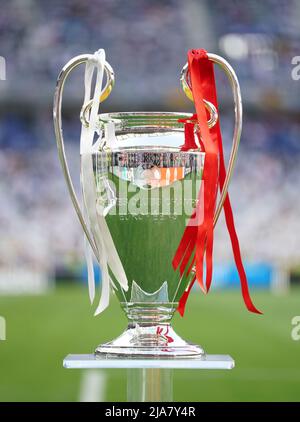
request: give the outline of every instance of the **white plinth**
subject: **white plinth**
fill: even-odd
[[[108,368],[155,368],[162,369],[166,368],[175,369],[227,369],[233,369],[235,364],[231,356],[227,355],[206,355],[203,357],[183,358],[169,359],[148,359],[130,358],[132,359],[124,358],[101,358],[97,357],[93,354],[70,354],[63,360],[63,367],[71,369],[85,369]]]

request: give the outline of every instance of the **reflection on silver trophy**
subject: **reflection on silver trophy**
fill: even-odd
[[[91,301],[95,296],[95,286],[93,280],[93,254],[101,267],[101,297],[95,314],[102,312],[108,305],[111,291],[116,295],[128,319],[128,327],[119,337],[96,348],[96,354],[103,355],[125,356],[172,357],[192,356],[204,354],[202,347],[187,342],[177,335],[171,325],[171,320],[181,298],[195,276],[194,266],[182,273],[173,269],[172,260],[183,233],[197,204],[203,198],[199,195],[206,154],[199,146],[191,150],[183,151],[185,122],[193,117],[187,113],[147,112],[133,112],[98,114],[99,103],[107,98],[114,86],[114,74],[101,49],[94,55],[84,55],[73,58],[62,70],[58,79],[54,102],[54,122],[59,155],[72,200],[87,239],[86,252],[89,274],[89,290]],[[61,108],[64,84],[67,77],[74,67],[86,63],[85,84],[85,97],[80,117],[82,124],[80,152],[81,156],[81,182],[83,201],[83,210],[79,205],[70,176],[67,164],[62,133]],[[215,214],[216,223],[225,199],[240,138],[242,106],[238,81],[230,65],[221,57],[211,54],[208,59],[220,65],[227,75],[232,86],[235,105],[235,128],[232,148],[227,175]],[[205,101],[208,117],[208,127],[213,127],[219,118],[213,103]],[[186,66],[182,70],[181,81],[185,93],[191,98],[190,87]],[[96,70],[96,84],[92,95],[92,78]],[[203,216],[196,214],[194,223],[198,225]],[[106,83],[102,89],[102,82],[105,77]]]

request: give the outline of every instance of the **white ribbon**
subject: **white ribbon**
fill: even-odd
[[[92,234],[98,254],[97,259],[100,265],[102,278],[100,283],[102,284],[100,301],[94,315],[100,314],[107,307],[109,303],[110,283],[114,284],[110,281],[108,266],[113,273],[119,283],[124,290],[128,290],[128,281],[105,220],[104,216],[97,213],[96,206],[96,202],[97,198],[93,167],[93,155],[97,150],[99,142],[94,143],[95,133],[98,133],[97,127],[98,113],[102,88],[105,60],[105,51],[102,49],[96,52],[86,63],[85,76],[85,87],[84,104],[90,101],[91,97],[93,74],[96,69],[96,80],[91,110],[89,114],[89,127],[82,126],[80,143],[81,163],[81,181],[83,193],[85,218],[88,223],[88,228]],[[89,296],[92,304],[95,297],[95,284],[93,264],[92,249],[85,236],[85,255],[87,264],[88,274]]]

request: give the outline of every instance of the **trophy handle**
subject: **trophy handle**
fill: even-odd
[[[64,85],[67,78],[73,69],[82,64],[86,63],[88,60],[93,58],[93,55],[89,54],[83,54],[75,57],[68,62],[62,69],[58,77],[54,96],[53,115],[54,125],[58,152],[64,175],[72,202],[82,227],[89,242],[96,257],[98,257],[98,251],[89,230],[82,213],[81,209],[74,187],[71,177],[66,157],[63,137],[62,128],[62,100]],[[104,71],[105,70],[107,79],[106,84],[101,92],[100,102],[105,100],[109,95],[114,84],[114,73],[110,65],[105,61]]]
[[[233,95],[234,104],[235,122],[232,146],[225,179],[223,187],[214,217],[214,225],[215,225],[220,215],[228,190],[229,185],[232,175],[240,140],[242,128],[242,103],[240,87],[236,74],[231,65],[222,57],[216,54],[206,53],[209,59],[220,66],[227,76],[231,86]],[[181,82],[183,90],[189,99],[193,100],[193,97],[188,79],[188,64],[185,64],[181,73]]]

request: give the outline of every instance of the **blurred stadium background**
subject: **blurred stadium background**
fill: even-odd
[[[300,314],[300,247],[299,243],[300,223],[300,141],[300,120],[299,81],[292,80],[292,57],[299,55],[300,27],[300,2],[296,0],[239,1],[235,0],[196,1],[94,0],[87,2],[80,0],[13,0],[1,3],[0,26],[0,55],[6,59],[6,80],[0,82],[0,313],[7,321],[7,340],[0,343],[0,401],[21,400],[81,400],[85,383],[95,383],[103,400],[125,400],[125,372],[108,371],[87,382],[85,372],[63,370],[62,358],[70,352],[88,353],[99,343],[117,335],[126,322],[116,303],[100,317],[94,318],[88,302],[83,257],[83,235],[70,202],[57,157],[52,120],[52,101],[56,78],[61,68],[71,57],[103,47],[116,74],[116,85],[110,98],[102,105],[102,110],[159,110],[192,111],[192,107],[179,88],[179,75],[189,48],[203,47],[227,58],[237,72],[241,84],[245,113],[240,153],[230,191],[246,268],[256,303],[266,313],[262,318],[248,314],[243,306],[224,221],[218,223],[215,246],[215,289],[205,298],[197,290],[191,299],[186,317],[174,321],[180,334],[202,344],[209,353],[231,353],[236,359],[237,368],[231,373],[178,371],[175,378],[175,400],[300,400],[300,343],[291,339],[291,317]],[[79,182],[79,114],[83,92],[83,68],[71,76],[64,103],[65,116],[64,131],[75,181]],[[231,93],[225,77],[217,72],[223,138],[227,151],[230,145],[233,119]]]

